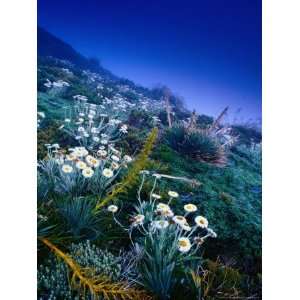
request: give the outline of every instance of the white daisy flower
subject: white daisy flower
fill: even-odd
[[[193,204],[188,204],[184,205],[184,210],[187,212],[193,212],[197,211],[197,206]]]
[[[95,167],[95,168],[99,166],[100,163],[99,160],[90,155],[87,155],[86,158],[87,163],[91,166]]]
[[[111,178],[113,175],[113,171],[111,169],[105,168],[102,173],[103,175],[104,176],[108,178]]]
[[[158,220],[153,222],[153,226],[158,229],[164,229],[168,227],[169,223],[168,221],[164,220]]]
[[[105,150],[98,150],[97,153],[97,155],[103,157],[107,156],[107,151]]]
[[[169,191],[168,194],[169,196],[173,198],[177,198],[179,195],[177,192],[173,191]]]
[[[170,210],[170,209],[169,205],[163,203],[159,203],[157,206],[157,210],[164,211]]]
[[[171,217],[170,218],[174,216],[174,214],[172,210],[171,209],[163,212],[162,211],[162,215],[167,217]]]
[[[76,164],[76,166],[77,168],[82,170],[83,169],[87,168],[87,167],[86,163],[82,161],[78,161]]]
[[[185,237],[182,237],[178,239],[178,248],[180,252],[184,253],[188,252],[191,248],[191,243],[189,239]]]
[[[115,148],[111,145],[109,147],[110,149],[114,154],[119,156],[121,153],[120,151]]]
[[[161,196],[155,193],[152,193],[151,196],[156,199],[161,199]]]
[[[177,224],[182,225],[183,225],[187,223],[187,221],[185,217],[181,216],[177,216],[179,215],[175,216],[171,219]]]
[[[118,211],[118,207],[115,205],[112,205],[108,206],[107,210],[110,212],[115,213]]]
[[[100,141],[100,138],[96,136],[95,136],[92,138],[95,143],[96,141],[96,143]]]
[[[120,158],[115,155],[113,155],[112,154],[111,159],[117,162],[119,162]]]
[[[62,166],[62,171],[65,173],[71,173],[73,171],[73,167],[69,165],[65,164]]]
[[[88,162],[88,164],[91,160],[92,158],[93,160],[93,156],[89,155],[88,154],[85,158],[86,162]]]
[[[96,127],[92,127],[94,128],[91,128],[91,133],[98,133],[98,129]]]
[[[82,156],[84,156],[88,155],[89,151],[88,153],[88,150],[83,147],[81,149]]]
[[[64,120],[64,122],[69,123],[71,122],[71,119],[67,118]]]
[[[76,159],[77,159],[77,157],[75,153],[73,152],[71,153],[66,155],[66,160],[71,161],[72,161]]]
[[[208,226],[208,221],[205,217],[201,216],[197,216],[195,219],[195,223],[201,228],[207,228]]]
[[[140,214],[139,214],[135,216],[134,216],[133,220],[134,218],[134,225],[144,224],[143,223],[143,222],[145,218],[145,216]]]
[[[128,129],[127,131],[128,127],[127,125],[122,125],[120,129],[119,128],[120,132],[124,133],[128,133]]]
[[[141,169],[140,174],[148,175],[151,173],[147,170],[142,170]]]
[[[88,151],[83,147],[77,147],[74,149],[74,153],[79,157],[82,157],[88,155]]]
[[[101,144],[106,145],[108,144],[108,140],[101,140]]]
[[[82,170],[82,174],[85,178],[89,178],[93,176],[94,172],[92,169],[93,168],[88,167]]]
[[[123,159],[127,162],[131,162],[132,160],[132,158],[128,155],[124,155]]]
[[[115,162],[112,162],[111,166],[113,170],[115,170],[119,168],[119,164]]]
[[[110,119],[109,121],[109,125],[113,126],[117,125],[121,123],[121,121],[116,119]],[[115,107],[114,107],[113,109],[119,109]]]
[[[52,144],[51,147],[57,149],[61,148],[60,147],[58,143],[54,143],[56,144]]]
[[[180,227],[184,230],[187,231],[191,231],[192,229],[187,223],[186,224],[182,224],[182,226],[180,223]]]
[[[168,205],[163,203],[159,203],[157,206],[156,212],[157,212],[162,215],[168,217],[173,217],[174,215],[174,214]]]

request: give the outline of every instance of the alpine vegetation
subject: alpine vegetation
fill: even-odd
[[[190,260],[196,260],[201,261],[201,256],[197,257],[200,253],[199,249],[206,239],[211,237],[216,239],[217,235],[208,225],[208,220],[204,217],[197,214],[198,209],[196,205],[190,203],[183,206],[181,211],[176,214],[171,207],[171,203],[179,200],[179,194],[174,191],[168,191],[167,197],[163,197],[156,192],[156,186],[162,177],[160,174],[153,174],[154,182],[150,193],[146,199],[142,199],[141,194],[146,176],[150,173],[147,171],[142,171],[142,177],[141,184],[138,190],[138,197],[134,212],[129,215],[130,225],[126,227],[117,219],[118,207],[114,205],[108,206],[107,210],[111,213],[116,223],[128,233],[132,245],[136,252],[137,258],[137,267],[140,272],[140,278],[142,285],[149,290],[160,299],[170,299],[172,294],[172,290],[176,283],[182,279],[179,275],[175,276],[176,272],[189,267]]]
[[[38,148],[37,174],[38,300],[71,299],[109,300],[144,299],[171,300],[193,299],[197,300],[222,299],[259,299],[261,295],[261,136],[259,128],[245,124],[230,124],[224,121],[224,115],[228,113],[228,107],[216,118],[197,114],[186,109],[182,100],[166,87],[158,86],[151,89],[140,86],[129,80],[115,76],[97,62],[84,58],[71,47],[41,31],[53,45],[48,49],[64,48],[63,56],[47,55],[38,55],[38,112],[37,116]]]
[[[116,104],[113,102],[108,100],[104,100],[101,105],[91,104],[87,103],[88,99],[86,97],[79,95],[74,95],[74,102],[69,109],[66,108],[64,124],[59,128],[63,129],[83,146],[89,149],[94,149],[97,147],[107,145],[116,142],[120,136],[128,133],[128,126],[121,121],[126,113],[127,104],[123,103]]]

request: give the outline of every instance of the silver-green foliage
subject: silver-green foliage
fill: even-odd
[[[95,202],[90,199],[81,197],[66,199],[58,205],[58,210],[63,219],[64,224],[66,229],[74,236],[78,238],[79,237],[95,238],[100,234],[98,226],[98,218],[93,211],[95,206]]]
[[[45,263],[38,266],[37,278],[38,282],[38,300],[56,300],[60,299],[71,300],[79,300],[78,296],[73,295],[68,283],[68,271],[66,265],[62,262],[57,259],[59,258],[51,257]]]
[[[139,263],[140,272],[141,276],[141,280],[145,287],[161,299],[170,299],[170,294],[171,288],[176,284],[176,278],[174,275],[174,271],[176,264],[176,260],[178,256],[177,241],[176,237],[174,235],[175,231],[172,227],[176,225],[170,225],[167,229],[155,232],[154,234],[148,235],[146,239],[144,239],[142,260]]]
[[[38,284],[38,300],[56,300],[60,299],[69,300],[79,300],[80,298],[77,292],[72,291],[69,285],[68,274],[68,270],[64,262],[53,256],[52,256],[43,263],[39,265],[37,274]],[[70,248],[70,255],[82,268],[87,267],[93,269],[96,275],[103,275],[113,281],[121,279],[123,270],[122,265],[124,258],[123,256],[115,256],[107,250],[101,250],[87,240],[87,241],[77,244],[72,244]]]
[[[102,250],[93,244],[92,245],[89,240],[78,244],[71,244],[71,254],[73,258],[80,266],[84,267],[88,267],[92,266],[94,271],[98,275],[103,275],[108,277],[112,280],[116,280],[120,279],[122,266],[121,267],[122,258],[114,255],[106,250]]]
[[[87,186],[87,180],[83,176],[79,176],[77,169],[75,173],[68,174],[64,173],[61,169],[61,165],[57,163],[57,160],[51,157],[47,159],[39,162],[39,174],[38,189],[39,193],[45,197],[54,193],[61,195],[70,194],[74,196],[80,196],[85,190]]]

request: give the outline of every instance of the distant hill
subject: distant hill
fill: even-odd
[[[109,71],[104,69],[100,64],[98,60],[94,58],[87,58],[79,53],[70,45],[48,32],[44,29],[38,26],[37,33],[37,51],[38,57],[42,57],[51,56],[60,59],[69,61],[74,64],[78,67],[84,69],[89,69],[90,71],[109,74],[111,76],[113,76]]]
[[[69,61],[77,67],[83,70],[89,70],[99,74],[105,78],[118,83],[127,85],[148,97],[156,99],[160,99],[164,95],[163,91],[162,86],[158,86],[151,89],[146,88],[136,84],[132,81],[125,78],[122,78],[113,74],[108,70],[104,68],[100,65],[99,60],[94,58],[88,58],[84,56],[75,50],[72,46],[60,39],[55,36],[44,29],[38,26],[37,33],[37,49],[38,59],[46,57],[52,57],[57,59]],[[170,95],[170,102],[174,105],[174,109],[186,112],[183,106],[182,98],[175,96],[172,92]]]

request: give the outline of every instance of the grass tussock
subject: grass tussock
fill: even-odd
[[[165,137],[166,142],[171,148],[189,158],[198,161],[220,166],[226,165],[227,159],[226,153],[225,149],[216,137],[212,135],[210,131],[205,129],[190,130],[182,125],[177,125],[167,131]]]

